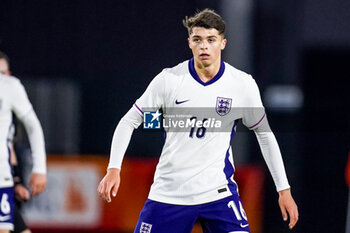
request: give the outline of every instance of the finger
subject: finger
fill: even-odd
[[[29,190],[25,190],[22,197],[23,200],[29,200],[30,196],[29,192],[27,191]]]
[[[30,179],[29,185],[29,189],[30,187],[32,190],[34,183],[33,179]]]
[[[107,182],[106,189],[105,190],[105,194],[107,197],[107,201],[110,202],[111,202],[111,197],[110,193],[111,195],[112,183],[111,182]]]
[[[46,186],[45,184],[40,184],[38,190],[38,194],[39,194],[43,192]]]
[[[105,182],[103,181],[101,181],[99,188],[100,188],[99,193],[100,197],[105,201],[107,201],[106,198],[104,190],[105,190]]]
[[[42,190],[41,185],[35,184],[37,185],[33,185],[33,195],[35,196],[39,194]]]
[[[104,181],[102,184],[101,195],[102,195],[102,199],[107,202],[109,202],[108,191],[107,186],[107,182]]]
[[[34,183],[31,179],[29,186],[29,187],[31,191],[32,195],[35,195],[36,191],[36,188]]]
[[[290,219],[289,228],[291,229],[295,226],[296,222],[296,218],[293,216],[291,216]]]
[[[112,196],[115,197],[116,197],[118,191],[118,187],[116,183],[113,187],[112,192]]]
[[[294,212],[293,210],[291,214],[290,212],[290,221],[289,228],[292,229],[296,224],[298,220],[298,215],[297,210],[294,210]]]
[[[44,182],[38,182],[37,184],[36,182],[33,186],[33,195],[37,195],[41,193],[45,188],[46,187],[46,183]]]
[[[32,195],[35,196],[37,195],[37,186],[36,185],[32,185],[31,189],[32,187]]]
[[[280,209],[281,209],[282,216],[284,221],[287,221],[288,219],[288,217],[285,207],[281,207]]]
[[[97,188],[97,192],[100,197],[102,198],[102,191],[101,193],[102,189],[102,183],[100,182]]]
[[[296,225],[296,221],[295,220],[291,220],[289,224],[289,229],[291,229]]]
[[[32,178],[30,182],[29,186],[31,190],[32,195],[34,196],[38,194],[39,188],[37,181],[37,180]]]

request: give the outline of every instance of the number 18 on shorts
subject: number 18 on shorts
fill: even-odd
[[[147,200],[141,213],[136,227],[134,233],[191,233],[193,226],[197,221],[201,225],[204,233],[249,233],[250,231],[248,221],[241,202],[237,194],[213,202],[196,205],[175,205],[157,202],[149,199]]]

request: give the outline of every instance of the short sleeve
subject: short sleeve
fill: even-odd
[[[243,117],[242,121],[245,126],[252,130],[258,127],[266,118],[265,110],[263,104],[261,100],[259,89],[254,79],[250,76],[249,76],[246,84],[245,91],[245,99],[243,111]]]
[[[29,100],[26,92],[23,86],[20,81],[17,81],[13,83],[12,101],[12,109],[16,116],[21,119],[23,117],[29,112],[32,110],[32,106]]]
[[[164,91],[165,87],[164,80],[164,75],[165,71],[164,70],[156,76],[151,82],[144,93],[142,95],[139,99],[137,99],[134,105],[138,110],[142,115],[145,109],[159,109],[163,107],[164,103]]]

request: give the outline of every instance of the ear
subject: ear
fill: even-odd
[[[224,38],[222,41],[221,46],[221,50],[224,50],[226,46],[227,40]]]
[[[189,48],[192,49],[191,47],[190,38],[187,38]]]

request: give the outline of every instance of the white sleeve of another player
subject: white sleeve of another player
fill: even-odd
[[[12,105],[12,110],[16,115],[19,118],[21,118],[32,110],[32,106],[29,100],[26,92],[23,86],[19,80],[15,78],[17,80],[13,82],[12,89],[13,92],[12,93],[13,95],[11,99],[12,101],[11,107]]]
[[[32,172],[37,173],[46,173],[46,155],[45,148],[44,137],[41,125],[36,115],[28,98],[24,88],[20,82],[16,81],[13,86],[12,109],[18,118],[23,124],[26,130],[29,140],[31,148],[33,159],[33,167]]]
[[[273,133],[270,129],[267,119],[265,118],[254,131],[260,146],[262,154],[270,172],[274,181],[277,191],[284,190],[290,188],[286,174],[281,153],[279,147],[278,143]]]
[[[132,107],[127,113],[119,122],[115,130],[112,141],[109,164],[107,169],[112,168],[116,168],[121,169],[122,162],[126,151],[128,146],[134,129],[138,128],[138,127],[143,121],[142,116],[135,107]]]
[[[33,167],[32,172],[35,173],[39,173],[46,174],[46,155],[45,148],[44,137],[41,125],[34,111],[33,110],[31,111],[21,118],[19,118],[23,124],[26,130],[29,140],[31,148],[33,159]]]

